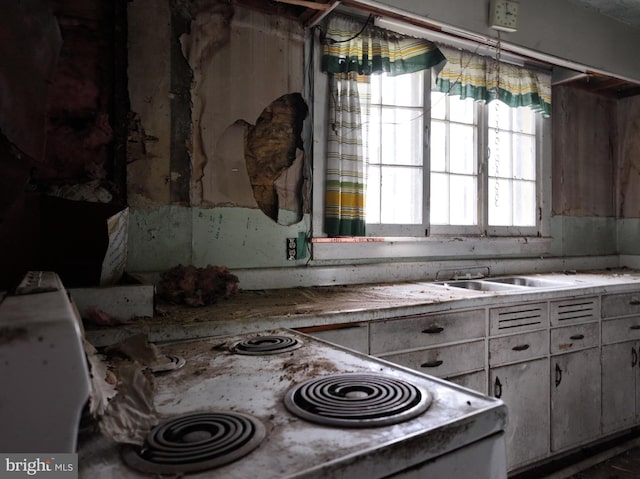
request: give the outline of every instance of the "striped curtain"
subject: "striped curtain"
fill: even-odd
[[[536,71],[502,62],[498,65],[495,59],[445,46],[438,46],[448,61],[437,76],[434,90],[452,95],[459,95],[462,99],[469,98],[479,101],[489,102],[495,99],[499,99],[510,107],[528,107],[548,118],[551,113],[551,73]]]
[[[325,232],[330,236],[365,236],[365,212],[366,166],[363,151],[363,133],[368,124],[368,105],[370,98],[368,76],[385,72],[392,76],[419,71],[440,65],[447,60],[432,42],[402,36],[370,25],[370,19],[363,23],[350,18],[334,15],[328,20],[323,46],[322,69],[330,75],[331,96],[328,132],[326,193],[325,198]]]

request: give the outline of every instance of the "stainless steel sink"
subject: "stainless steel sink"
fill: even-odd
[[[507,291],[522,290],[523,288],[517,285],[497,282],[491,282],[483,280],[455,280],[451,281],[441,282],[434,283],[438,285],[481,291]]]
[[[558,288],[571,286],[571,284],[559,281],[521,276],[517,276],[513,277],[484,279],[483,281],[487,282],[511,285],[532,288]]]

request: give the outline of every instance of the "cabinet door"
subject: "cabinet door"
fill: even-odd
[[[636,418],[636,381],[638,366],[638,351],[637,344],[633,342],[625,342],[612,345],[603,345],[602,350],[602,421],[603,433],[610,433],[634,425]]]
[[[551,366],[551,451],[558,451],[579,444],[597,437],[600,433],[601,405],[601,377],[600,354],[599,347],[552,357]]]
[[[549,364],[548,358],[542,358],[537,360],[493,368],[490,372],[490,393],[502,399],[507,406],[508,414],[508,422],[506,430],[507,460],[509,470],[545,457],[549,454],[549,383],[547,379]]]

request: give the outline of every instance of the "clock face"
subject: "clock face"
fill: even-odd
[[[491,28],[512,32],[516,31],[518,15],[519,4],[517,1],[509,0],[496,0],[493,2],[492,21]]]

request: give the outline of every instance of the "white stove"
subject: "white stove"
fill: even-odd
[[[495,479],[506,478],[504,431],[506,423],[506,408],[502,401],[382,360],[370,357],[291,330],[281,329],[239,335],[157,344],[162,354],[177,360],[181,367],[170,371],[154,373],[155,385],[154,404],[159,417],[158,425],[147,435],[144,446],[118,444],[98,433],[80,434],[77,447],[80,478],[146,478],[158,476],[237,479],[258,478],[420,478]]]

